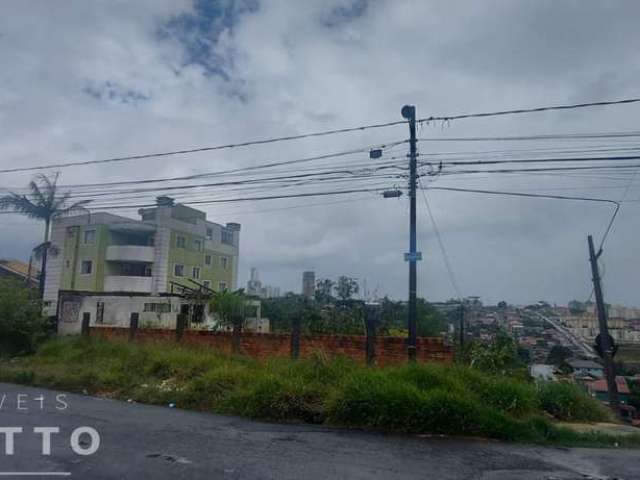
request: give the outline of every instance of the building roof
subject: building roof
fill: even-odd
[[[589,388],[596,392],[608,392],[608,388],[606,379],[601,379],[589,383]],[[630,394],[629,388],[625,378],[622,376],[616,376],[616,381],[618,393],[625,394]]]
[[[16,260],[0,259],[0,269],[24,278],[26,279],[29,274],[29,266],[27,263]],[[36,267],[32,265],[31,276],[33,278],[37,278],[39,275],[39,271]]]
[[[603,366],[593,361],[589,360],[576,359],[572,359],[567,361],[570,366],[575,369],[603,369]]]

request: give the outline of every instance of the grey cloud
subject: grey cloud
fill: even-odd
[[[321,19],[359,2],[299,2],[264,0],[256,8],[234,9],[201,14],[207,3],[166,1],[123,3],[118,9],[101,4],[81,2],[57,5],[57,21],[52,23],[50,2],[4,2],[0,8],[0,54],[5,66],[0,73],[0,165],[48,163],[62,159],[72,161],[238,141],[399,119],[402,103],[415,103],[420,117],[637,95],[638,2],[475,2],[377,1],[344,13],[329,28]],[[529,302],[543,298],[559,302],[588,296],[590,289],[586,249],[586,233],[601,235],[610,213],[609,207],[557,201],[495,198],[433,191],[428,196],[463,293],[497,301]],[[407,197],[397,201],[363,195],[358,201],[328,204],[332,199],[281,200],[241,206],[221,205],[203,207],[213,220],[242,222],[241,273],[246,278],[250,266],[257,266],[266,282],[299,291],[301,271],[314,267],[319,277],[346,274],[367,280],[369,289],[403,298],[407,291],[407,267],[401,256],[408,247]],[[62,183],[183,175],[339,151],[406,138],[406,127],[398,127],[306,141],[114,166],[64,170]],[[636,129],[638,107],[629,107],[456,122],[422,128],[420,137],[442,137]],[[639,303],[635,286],[640,268],[633,239],[639,235],[635,202],[624,206],[604,253],[606,292],[610,302]],[[576,193],[619,198],[623,191],[618,180],[572,176],[522,176],[439,178],[433,185]],[[453,296],[434,234],[420,197],[419,209],[420,295],[437,300]],[[16,216],[0,216],[0,255],[24,258],[41,237],[40,226]],[[534,144],[440,145],[424,142],[418,148],[427,154],[458,149],[470,151],[540,147]],[[132,90],[150,98],[135,104],[98,100],[84,92],[88,78],[98,97],[110,95],[105,82],[113,82],[121,96]],[[30,175],[0,176],[0,187],[25,187]],[[367,161],[367,154],[343,158],[342,165]],[[158,39],[158,31],[171,26],[168,36]],[[628,198],[638,198],[637,180]],[[393,156],[406,153],[406,146],[393,150]],[[404,186],[404,179],[394,179],[389,185]],[[327,202],[306,208],[276,209]],[[199,26],[184,30],[189,21]],[[226,75],[212,74],[219,67]],[[119,213],[135,216],[135,210]]]

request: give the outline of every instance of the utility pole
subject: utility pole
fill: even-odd
[[[607,315],[604,303],[601,285],[601,280],[597,261],[602,253],[602,248],[596,254],[593,242],[593,238],[589,234],[588,239],[590,262],[592,274],[599,326],[602,355],[604,363],[606,377],[608,390],[610,407],[614,410],[616,414],[619,414],[619,400],[616,380],[615,367],[613,361],[613,345],[608,330]]]
[[[409,121],[410,139],[410,150],[409,159],[410,173],[409,186],[410,208],[410,236],[409,253],[405,254],[405,261],[409,261],[409,292],[408,315],[408,357],[411,362],[416,362],[417,324],[416,316],[417,314],[416,308],[417,286],[416,262],[421,259],[421,253],[417,252],[416,241],[416,194],[417,172],[417,151],[416,128],[416,117],[415,106],[405,105],[401,111],[401,115]]]

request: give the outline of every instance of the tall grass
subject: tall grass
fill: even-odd
[[[554,427],[549,418],[578,421],[606,420],[608,414],[597,402],[570,384],[551,384],[540,387],[517,379],[489,375],[467,367],[438,364],[423,364],[371,369],[344,358],[330,359],[319,353],[308,359],[297,361],[278,359],[262,362],[244,357],[223,355],[209,348],[162,343],[131,344],[123,341],[107,341],[94,338],[60,338],[45,343],[34,356],[0,364],[0,380],[79,391],[161,405],[173,403],[182,408],[241,415],[258,419],[326,424],[400,432],[483,436],[502,439],[541,442],[597,443],[607,440],[573,433]]]

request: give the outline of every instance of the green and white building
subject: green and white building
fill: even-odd
[[[44,296],[46,312],[50,315],[64,314],[71,319],[89,314],[92,323],[127,323],[131,312],[140,313],[140,322],[145,321],[145,314],[166,313],[173,317],[180,312],[179,285],[197,289],[197,284],[217,291],[237,288],[240,225],[236,223],[219,224],[208,221],[204,212],[174,202],[170,197],[159,197],[156,206],[139,210],[140,220],[104,213],[85,214],[57,219],[52,226],[51,242],[58,252],[48,259]],[[75,304],[61,313],[58,303],[63,294],[76,298]],[[94,311],[86,311],[88,304],[97,306]]]

